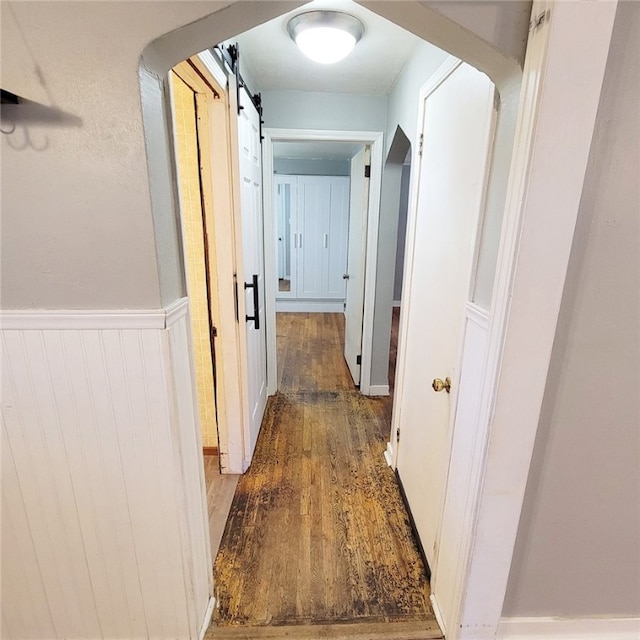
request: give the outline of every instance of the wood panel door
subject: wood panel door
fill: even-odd
[[[296,265],[296,284],[294,297],[316,299],[344,299],[345,291],[343,276],[346,267],[349,208],[349,178],[332,176],[297,176],[297,211],[292,217],[293,222],[294,253]]]
[[[261,142],[260,135],[260,116],[244,89],[240,94],[241,109],[238,118],[238,141],[241,215],[242,229],[243,275],[245,282],[238,285],[244,289],[246,316],[247,390],[249,415],[248,430],[245,440],[245,463],[249,464],[255,447],[266,405],[267,391],[266,335],[265,326],[264,238],[263,223]]]
[[[407,247],[413,254],[403,299],[403,313],[407,314],[400,339],[406,342],[401,385],[395,405],[402,424],[398,447],[397,469],[428,561],[433,571],[437,560],[437,543],[444,502],[452,428],[451,422],[459,377],[458,363],[466,302],[468,298],[479,215],[482,204],[493,124],[494,86],[486,75],[462,63],[425,99],[422,129],[422,155],[418,169],[419,183],[416,211],[410,212],[413,232]],[[451,392],[432,390],[432,381],[437,378],[451,380]]]
[[[329,208],[323,233],[323,275],[322,298],[345,299],[346,282],[343,276],[346,270],[347,260],[349,209],[349,177],[332,177],[328,179],[329,199]]]
[[[323,235],[325,228],[325,220],[330,204],[330,194],[325,181],[320,176],[298,176],[297,181],[297,203],[296,222],[294,234],[294,252],[296,257],[297,273],[296,279],[297,283],[296,297],[318,299],[322,298],[323,284],[322,270],[323,250]]]
[[[369,186],[369,178],[365,178],[366,150],[364,146],[351,160],[350,180],[348,238],[348,254],[346,276],[345,309],[345,339],[344,356],[354,382],[357,386],[360,382],[361,367],[359,363],[362,351],[363,320],[364,312],[364,289],[368,198]]]

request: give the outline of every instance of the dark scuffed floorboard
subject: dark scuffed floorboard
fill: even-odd
[[[318,366],[334,366],[335,389],[331,389],[332,372],[324,370],[311,390],[285,384],[286,392],[270,397],[250,470],[239,481],[214,569],[215,598],[214,627],[282,625],[323,625],[358,622],[371,624],[395,622],[435,624],[424,567],[415,544],[393,472],[384,462],[383,453],[389,432],[390,398],[365,398],[345,378],[339,343],[337,354],[328,351],[322,328],[334,326],[339,338],[340,318],[313,318],[340,314],[304,314],[296,337],[296,319],[287,318],[286,333],[290,348],[288,360],[298,360],[304,370],[303,356],[292,352],[303,342]],[[288,374],[282,369],[281,380],[312,379],[313,370]]]

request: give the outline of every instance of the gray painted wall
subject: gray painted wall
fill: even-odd
[[[372,96],[348,94],[290,91],[264,91],[263,98],[265,127],[278,128],[334,130],[384,131],[386,122],[387,96]]]
[[[184,294],[183,273],[172,170],[167,154],[168,131],[162,77],[173,64],[246,28],[291,8],[291,4],[272,2],[188,2],[170,1],[160,3],[110,2],[1,3],[2,87],[38,104],[31,107],[20,104],[15,133],[0,136],[2,177],[1,302],[5,309],[126,309],[157,308]],[[3,129],[10,129],[9,109],[3,108]],[[142,87],[138,69],[144,50],[144,66]]]
[[[402,297],[403,272],[405,251],[406,230],[407,220],[411,166],[407,164],[402,166],[402,171],[400,191],[400,201],[398,221],[395,268],[393,294],[393,302],[400,302]]]
[[[418,102],[419,91],[422,86],[448,57],[446,52],[425,42],[421,42],[416,48],[413,55],[407,63],[389,96],[386,126],[386,149],[389,150],[397,127],[399,125],[413,146],[417,138]]]
[[[274,158],[274,173],[286,175],[308,175],[331,176],[350,176],[350,162],[346,160],[316,159],[299,158]]]
[[[373,343],[371,371],[371,385],[388,385],[389,357],[392,316],[392,310],[397,231],[398,227],[399,199],[402,171],[402,164],[387,164],[384,170],[381,195],[375,295],[373,329]]]
[[[640,450],[640,185],[640,3],[620,2],[617,15],[571,257],[544,403],[523,509],[504,609],[505,616],[640,616],[640,466],[637,461]]]

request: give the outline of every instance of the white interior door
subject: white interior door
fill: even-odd
[[[364,285],[366,250],[367,212],[368,205],[369,179],[365,177],[366,154],[369,150],[364,147],[351,159],[348,236],[348,251],[346,279],[345,310],[345,339],[344,356],[355,384],[360,384],[360,360],[362,349],[363,315],[364,311]]]
[[[425,554],[433,571],[437,560],[437,538],[442,514],[450,452],[451,422],[459,377],[458,364],[465,305],[468,295],[479,215],[481,209],[493,122],[494,87],[487,76],[462,63],[424,101],[423,150],[417,174],[419,178],[417,210],[408,214],[413,217],[413,237],[408,238],[407,249],[413,253],[405,284],[401,341],[405,341],[402,380],[393,409],[400,412],[401,431],[398,446],[397,467]],[[437,378],[451,380],[451,392],[432,390],[432,381]]]
[[[249,432],[245,440],[245,463],[250,463],[257,439],[266,405],[267,391],[267,380],[264,278],[264,236],[263,232],[261,148],[259,114],[245,91],[240,91],[240,100],[241,108],[238,118],[238,133],[239,167],[241,191],[240,198],[242,225],[242,242],[244,277],[245,281],[244,290],[247,320],[246,327],[247,368],[248,376]]]
[[[324,256],[323,261],[323,298],[345,299],[346,282],[343,276],[346,271],[347,261],[349,209],[349,177],[326,177],[330,194],[330,200],[328,213],[326,217],[323,239]]]
[[[294,241],[297,269],[297,297],[319,299],[323,297],[323,281],[322,266],[324,250],[323,241],[325,222],[330,205],[330,193],[325,180],[321,177],[315,176],[298,176],[297,181],[298,199],[296,233]]]

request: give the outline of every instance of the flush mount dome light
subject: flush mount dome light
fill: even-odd
[[[318,10],[300,14],[291,19],[288,24],[288,31],[291,37],[304,54],[311,59],[322,64],[331,64],[339,61],[347,56],[364,33],[364,26],[360,20],[346,13],[331,11]]]

